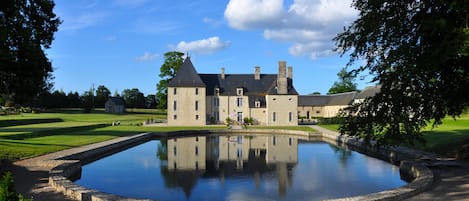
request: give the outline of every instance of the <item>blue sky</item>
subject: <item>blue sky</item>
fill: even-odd
[[[112,93],[129,88],[137,88],[146,95],[156,93],[156,84],[159,80],[159,69],[164,60],[163,56],[165,52],[177,50],[189,54],[194,65],[199,73],[220,73],[221,67],[225,67],[225,73],[253,73],[255,66],[261,66],[261,73],[276,74],[279,60],[286,61],[288,66],[293,66],[293,74],[294,86],[301,95],[318,91],[324,95],[337,79],[337,72],[349,61],[347,56],[341,57],[331,50],[335,47],[331,39],[357,17],[357,12],[350,7],[351,0],[196,0],[190,0],[56,0],[55,12],[63,21],[51,47],[47,53],[54,67],[54,89],[82,93],[93,85],[105,85]],[[356,80],[360,89],[371,84],[364,81]]]

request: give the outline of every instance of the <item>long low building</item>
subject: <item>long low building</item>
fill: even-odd
[[[378,93],[380,89],[379,85],[375,86],[371,86],[364,89],[363,91],[359,92],[354,91],[350,92],[328,95],[302,95],[298,96],[298,116],[308,120],[322,117],[323,118],[329,118],[337,116],[340,110],[345,108],[355,103],[362,102],[365,98],[373,96]]]

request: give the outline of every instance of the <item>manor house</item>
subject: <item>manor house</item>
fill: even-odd
[[[292,67],[286,67],[286,62],[281,60],[278,64],[278,74],[261,74],[260,67],[255,67],[255,74],[225,74],[223,67],[220,74],[198,74],[193,65],[189,57],[187,57],[174,77],[168,84],[167,121],[169,125],[200,125],[224,123],[227,117],[238,123],[242,123],[245,117],[252,118],[256,124],[265,125],[297,125],[298,121],[297,117],[298,111],[298,94],[293,86],[292,77]]]

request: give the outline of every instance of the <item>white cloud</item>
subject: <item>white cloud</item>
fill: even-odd
[[[135,60],[140,62],[149,61],[153,60],[159,57],[159,55],[154,53],[145,52],[142,56],[139,56],[135,58]]]
[[[231,0],[228,4],[224,13],[226,19],[227,19],[230,26],[237,29],[249,29],[261,27],[270,26],[274,24],[278,21],[282,19],[284,13],[283,6],[283,0]]]
[[[215,52],[220,51],[224,49],[230,45],[230,41],[221,41],[219,37],[218,36],[214,36],[206,39],[204,39],[193,41],[188,42],[184,41],[179,42],[177,45],[171,45],[169,46],[177,51],[199,54],[211,54]]]
[[[204,17],[206,18],[203,18],[203,22],[210,25],[214,27],[217,27],[221,25],[222,23],[223,25],[223,22],[218,20],[213,19],[208,17]]]
[[[225,11],[225,17],[231,27],[240,30],[250,29],[259,30],[263,30],[263,35],[265,39],[290,43],[293,45],[289,49],[290,54],[296,56],[307,56],[313,59],[319,57],[328,56],[334,54],[333,50],[334,46],[332,39],[346,26],[357,17],[357,11],[351,7],[352,0],[293,0],[292,4],[285,8],[283,0],[263,0],[259,1],[253,0],[230,0]]]

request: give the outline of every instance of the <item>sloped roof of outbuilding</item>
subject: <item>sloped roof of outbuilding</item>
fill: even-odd
[[[364,99],[368,97],[371,97],[380,92],[381,85],[377,85],[375,86],[371,86],[367,87],[357,95],[356,99]]]
[[[116,105],[125,105],[125,100],[124,102],[123,98],[119,97],[109,97],[110,98],[107,100],[112,102]]]
[[[298,105],[301,106],[323,106],[344,105],[350,105],[357,95],[357,92],[353,91],[354,92],[349,92],[336,94],[328,95],[307,95],[299,96],[298,99]]]

